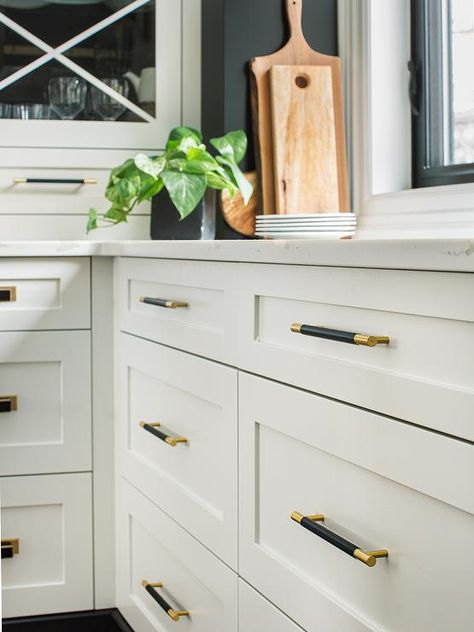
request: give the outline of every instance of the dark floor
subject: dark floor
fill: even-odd
[[[134,632],[116,609],[101,611],[74,613],[17,619],[4,619],[3,624],[4,632]]]

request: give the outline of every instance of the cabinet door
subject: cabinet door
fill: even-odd
[[[93,608],[91,474],[69,474],[32,477],[13,477],[0,479],[2,510],[1,536],[3,544],[11,543],[13,548],[11,556],[2,560],[3,617],[14,617],[29,616],[60,612],[87,610]]]
[[[40,147],[163,148],[168,131],[181,123],[182,101],[183,47],[182,27],[188,4],[195,5],[195,0],[123,0],[71,1],[67,0],[24,2],[14,0],[5,4],[0,13],[0,50],[4,65],[0,70],[0,139],[3,146],[31,146]],[[194,55],[196,69],[199,55]]]
[[[236,574],[220,561],[183,529],[126,482],[122,480],[119,485],[117,524],[117,605],[135,632],[168,632],[176,629],[188,632],[237,632],[238,579]],[[177,619],[173,611],[188,613]]]
[[[272,632],[303,632],[303,630],[251,587],[243,581],[239,579],[239,632],[261,632],[265,630]]]

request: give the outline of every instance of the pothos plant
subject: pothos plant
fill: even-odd
[[[247,205],[253,191],[252,186],[238,166],[246,154],[247,148],[247,137],[243,130],[229,132],[223,137],[211,139],[210,143],[217,152],[215,156],[211,154],[203,143],[202,134],[197,130],[186,127],[178,127],[171,131],[164,153],[154,156],[140,154],[112,170],[105,194],[111,205],[109,209],[101,216],[94,208],[90,210],[87,228],[88,232],[102,226],[110,226],[127,221],[129,215],[137,205],[156,196],[165,188],[178,211],[182,220],[193,212],[199,204],[208,188],[219,190],[227,189],[232,197],[239,190]]]

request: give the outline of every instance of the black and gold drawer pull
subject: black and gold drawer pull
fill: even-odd
[[[376,336],[338,330],[310,325],[294,323],[290,326],[292,332],[314,337],[361,346],[374,347],[382,344],[387,346],[390,342],[390,338],[386,336]]]
[[[321,514],[308,516],[304,516],[296,511],[291,514],[291,519],[299,524],[303,527],[345,553],[358,560],[370,567],[375,566],[377,558],[385,558],[389,556],[388,550],[365,551],[358,546],[350,542],[344,538],[331,531],[319,523],[325,520],[325,516]]]
[[[177,610],[173,609],[170,605],[156,590],[156,588],[162,588],[164,585],[161,583],[150,583],[146,580],[142,580],[142,585],[151,596],[173,621],[178,622],[181,617],[189,616],[189,612],[185,610]]]
[[[188,442],[188,438],[177,436],[179,437],[174,437],[167,434],[159,430],[162,424],[158,422],[150,423],[144,422],[140,422],[140,427],[142,428],[170,446],[175,447],[179,444],[183,444]]]
[[[16,287],[12,286],[6,286],[8,287],[2,286],[4,287],[0,287],[0,302],[15,302],[17,299],[17,292]]]
[[[6,539],[1,541],[1,559],[11,559],[15,555],[19,554],[19,539]]]
[[[17,396],[13,395],[0,395],[0,413],[11,413],[9,412],[17,411],[18,407],[18,400]]]
[[[15,177],[13,180],[14,184],[57,184],[80,185],[89,185],[98,183],[97,179],[91,178],[63,178],[65,179],[57,178],[37,178],[19,177]]]
[[[140,297],[140,302],[150,305],[169,309],[186,308],[190,306],[187,302],[172,300],[158,298],[146,297]]]

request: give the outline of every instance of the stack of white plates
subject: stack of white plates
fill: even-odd
[[[337,239],[354,236],[357,221],[355,213],[328,213],[293,215],[259,215],[256,219],[256,236],[274,239]]]

